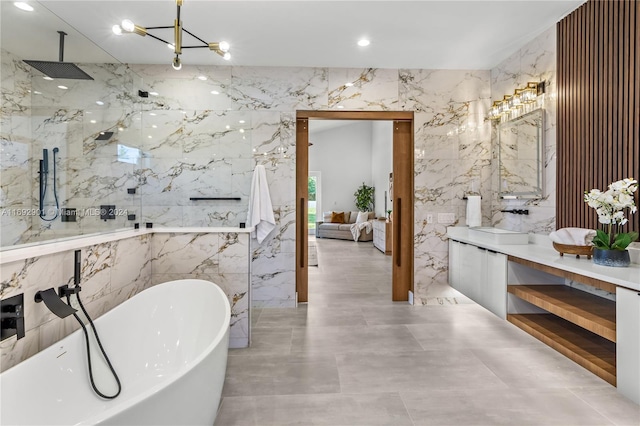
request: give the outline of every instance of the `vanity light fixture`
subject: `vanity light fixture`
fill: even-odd
[[[490,110],[487,118],[491,120],[501,120],[502,116],[506,115],[523,107],[527,104],[535,103],[539,95],[545,94],[545,81],[539,82],[528,82],[524,88],[516,88],[513,95],[504,95],[502,101],[494,101]]]
[[[208,48],[213,51],[226,60],[230,60],[231,56],[229,52],[230,46],[226,41],[214,42],[207,42],[192,33],[184,28],[180,19],[181,6],[183,5],[184,0],[176,0],[177,10],[176,18],[172,26],[165,26],[143,27],[135,24],[130,20],[126,19],[119,25],[115,25],[111,28],[116,35],[124,33],[134,33],[143,36],[148,36],[161,42],[166,44],[175,54],[172,64],[173,68],[177,70],[181,69],[182,65],[180,57],[182,53],[182,49],[201,48]],[[151,30],[171,29],[172,27],[174,31],[174,44],[148,32]],[[182,43],[182,38],[183,32],[198,40],[201,44],[185,46]]]

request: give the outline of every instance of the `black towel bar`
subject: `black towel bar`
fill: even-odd
[[[239,197],[190,197],[190,200],[193,201],[215,200],[234,200],[239,201],[242,199]]]

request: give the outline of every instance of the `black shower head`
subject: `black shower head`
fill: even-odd
[[[92,80],[94,79],[73,63],[65,62],[39,61],[36,60],[25,60],[23,61],[44,74],[52,78],[63,79],[75,79]]]
[[[57,31],[60,35],[59,54],[59,62],[32,60],[22,60],[26,63],[35,68],[39,71],[52,78],[65,79],[74,79],[93,80],[93,78],[73,63],[63,62],[64,52],[64,38],[67,34],[62,31]]]

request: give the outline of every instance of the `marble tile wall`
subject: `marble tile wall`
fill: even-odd
[[[556,33],[555,25],[521,48],[500,64],[491,70],[491,100],[501,100],[504,94],[512,94],[516,88],[525,86],[528,81],[546,81],[546,93],[540,97],[538,105],[545,108],[545,122],[544,135],[545,141],[543,183],[543,198],[539,200],[503,200],[498,198],[496,191],[491,194],[491,215],[489,223],[500,228],[534,233],[547,234],[555,229],[556,182]],[[494,124],[492,131],[492,187],[496,190],[499,186],[497,148],[497,128]],[[499,210],[528,209],[530,213],[528,216],[503,213]]]
[[[298,109],[328,109],[340,106],[354,110],[416,110],[416,217],[415,234],[417,303],[425,303],[430,294],[439,295],[447,289],[447,246],[445,240],[446,226],[426,225],[426,213],[454,212],[459,223],[464,223],[465,205],[462,199],[474,182],[477,191],[490,191],[490,129],[484,121],[489,102],[490,72],[485,71],[295,68],[214,67],[184,66],[179,74],[167,66],[151,65],[133,65],[133,70],[144,79],[149,91],[159,95],[147,99],[143,109],[175,120],[156,149],[151,150],[152,161],[162,164],[159,171],[152,166],[143,172],[154,201],[149,203],[143,194],[146,217],[155,224],[185,226],[219,224],[235,226],[244,219],[245,205],[238,209],[220,202],[186,203],[185,187],[200,194],[207,188],[206,182],[229,180],[229,170],[213,171],[216,159],[224,158],[232,167],[232,181],[236,169],[240,175],[234,184],[243,198],[250,187],[251,170],[258,164],[265,164],[277,224],[276,228],[262,244],[252,244],[252,305],[260,307],[290,307],[295,305],[295,113]],[[195,162],[185,164],[185,146],[203,147]],[[199,120],[192,128],[185,123],[188,117],[212,117],[209,125]],[[169,185],[186,173],[191,173],[193,184]],[[216,139],[228,148],[225,153],[215,151]],[[245,121],[242,135],[234,121]],[[490,208],[486,206],[486,222],[490,221]]]
[[[11,245],[20,240],[22,235],[29,232],[31,227],[31,217],[26,214],[17,214],[32,211],[32,177],[31,160],[32,156],[31,135],[31,81],[29,67],[14,55],[4,49],[0,49],[0,87],[2,94],[0,101],[0,171],[1,175],[0,184],[0,203],[2,210],[0,217],[0,241],[5,245]]]
[[[0,343],[0,370],[4,371],[56,342],[80,327],[72,316],[61,320],[55,316],[41,303],[34,303],[35,292],[66,284],[73,284],[74,264],[74,251],[65,251],[54,254],[3,264],[0,270],[0,298],[4,299],[20,293],[24,293],[24,303],[26,337],[18,340],[14,337],[9,338]],[[81,277],[81,295],[82,301],[90,315],[95,319],[151,285],[151,234],[91,246],[81,249],[82,258]]]
[[[139,140],[130,140],[138,164],[120,163],[110,149],[111,140],[104,146],[88,137],[86,111],[94,98],[86,97],[81,116],[67,111],[54,113],[81,127],[83,136],[76,138],[89,156],[112,155],[113,162],[103,162],[102,179],[78,179],[83,183],[76,191],[80,197],[91,198],[91,188],[98,188],[99,197],[127,204],[127,198],[120,200],[114,195],[137,183],[143,205],[141,221],[161,226],[236,226],[246,218],[246,197],[249,191],[252,171],[257,164],[265,165],[278,226],[261,245],[251,245],[253,300],[255,306],[295,306],[295,111],[299,109],[328,109],[340,106],[356,110],[411,110],[416,112],[415,135],[415,296],[418,304],[447,290],[447,252],[444,224],[426,224],[427,213],[454,212],[457,224],[464,224],[465,208],[464,195],[473,189],[490,199],[491,177],[491,144],[489,126],[483,121],[490,102],[490,71],[236,67],[184,66],[179,73],[164,65],[131,65],[132,74],[141,78],[150,97],[137,99],[139,111],[129,113],[114,103],[106,121],[139,131]],[[241,202],[191,202],[189,196],[241,196]],[[78,177],[90,169],[87,163],[72,165]],[[491,205],[483,206],[484,222],[491,222]],[[116,65],[110,69],[107,63],[97,68],[122,74]],[[43,103],[39,108],[45,109],[54,106]],[[108,179],[106,168],[114,172]]]

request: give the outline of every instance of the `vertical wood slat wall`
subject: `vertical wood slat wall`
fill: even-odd
[[[557,134],[557,177],[556,228],[571,227],[598,228],[597,215],[583,200],[583,193],[593,188],[605,190],[611,182],[630,177],[640,180],[640,0],[590,0],[557,24],[557,79],[558,83]],[[640,231],[640,212],[627,215],[630,221],[625,230]],[[636,206],[639,197],[636,191]]]

